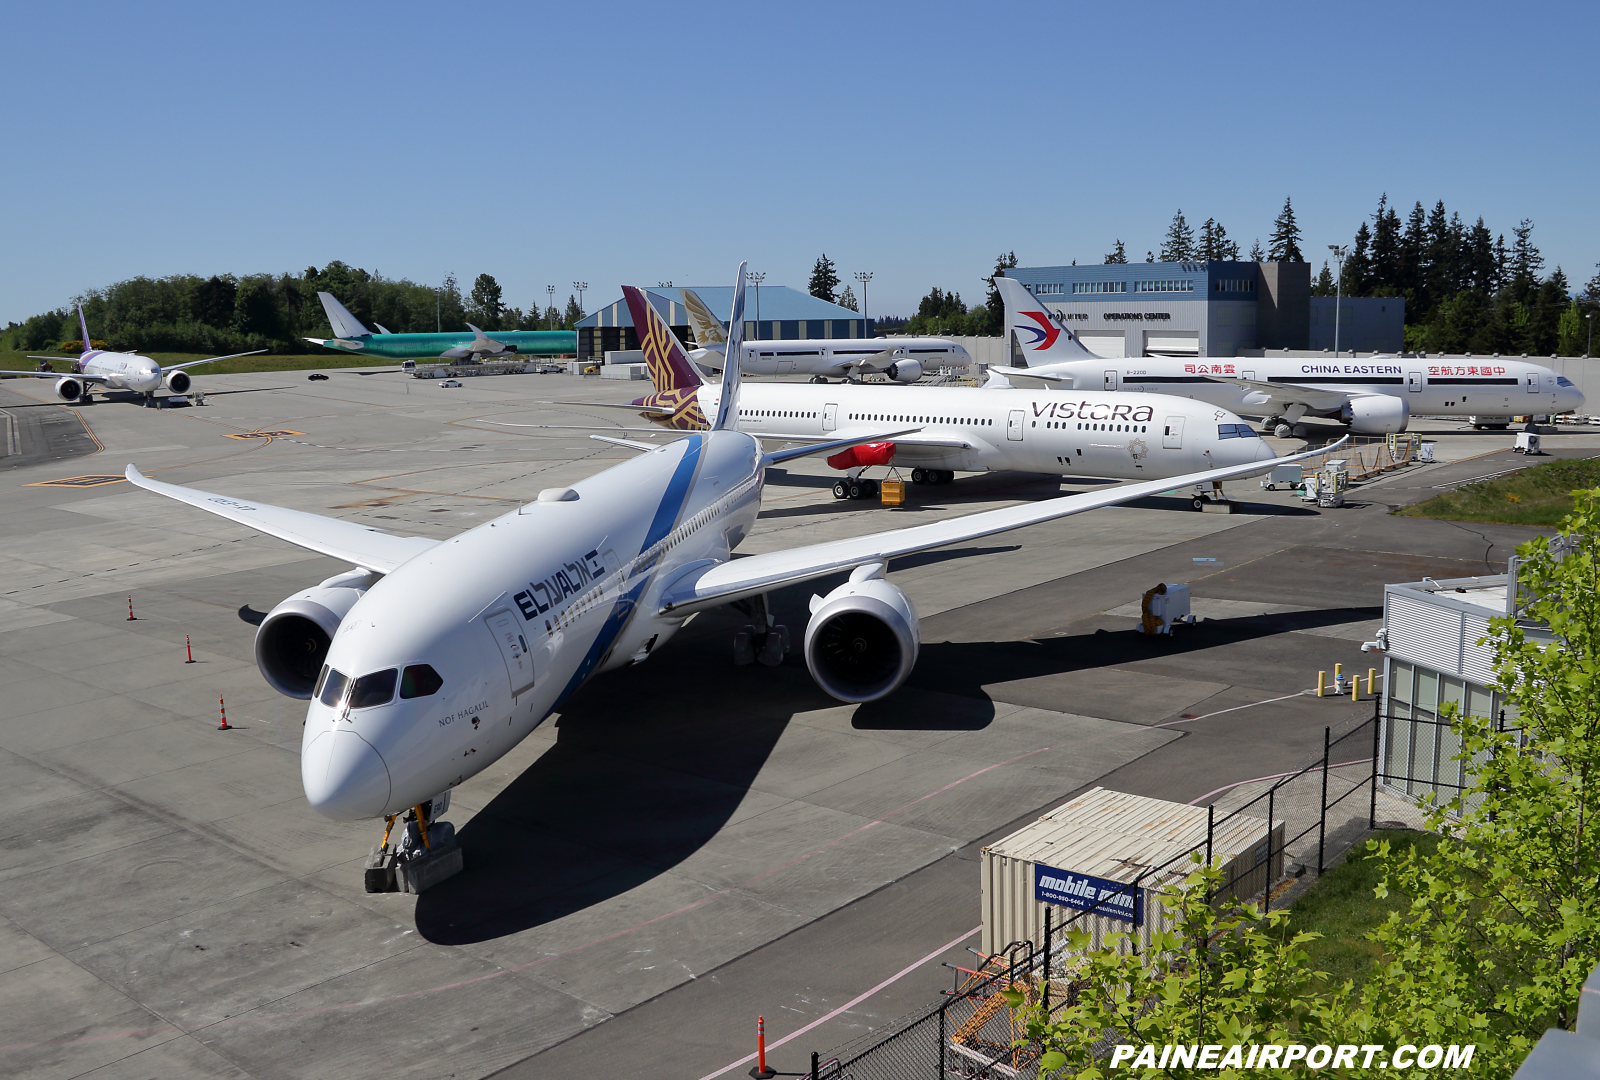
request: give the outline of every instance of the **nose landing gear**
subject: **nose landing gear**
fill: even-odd
[[[449,808],[449,791],[405,812],[400,839],[391,847],[390,838],[399,814],[387,816],[383,841],[369,852],[365,872],[365,890],[370,893],[395,892],[419,893],[461,872],[464,865],[462,852],[455,838],[454,825],[435,819]]]

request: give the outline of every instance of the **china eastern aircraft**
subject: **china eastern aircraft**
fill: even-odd
[[[1203,469],[1272,459],[1273,453],[1242,418],[1210,404],[1162,394],[1074,393],[1035,390],[869,384],[742,383],[734,421],[741,432],[774,439],[808,441],[850,439],[857,443],[826,459],[845,474],[833,487],[837,498],[868,498],[877,488],[861,471],[878,465],[908,468],[914,483],[947,483],[960,471],[1013,470],[1123,479],[1170,477]],[[631,409],[662,426],[678,430],[705,430],[721,406],[722,383],[709,383],[681,349],[645,351],[655,392],[628,404],[585,406]],[[648,327],[648,337],[667,332],[665,321],[639,289],[624,289],[635,327]],[[911,429],[891,440],[871,441],[887,424]]]
[[[94,391],[126,390],[140,394],[146,407],[152,402],[157,391],[164,388],[172,395],[185,395],[193,383],[186,369],[213,362],[264,353],[265,349],[198,360],[163,367],[154,360],[138,354],[106,351],[92,348],[81,303],[78,310],[84,350],[75,362],[72,373],[6,371],[7,375],[55,380],[54,392],[62,401],[91,403]],[[62,357],[29,356],[30,359],[52,361]]]
[[[394,535],[356,523],[150,480],[129,464],[125,476],[140,487],[352,565],[352,569],[283,600],[260,623],[254,644],[258,667],[275,690],[308,701],[302,744],[302,781],[309,804],[325,816],[348,820],[387,817],[426,807],[512,749],[588,680],[608,670],[646,661],[697,612],[740,600],[752,606],[760,630],[735,659],[780,663],[788,645],[788,629],[773,625],[764,599],[770,591],[844,572],[849,580],[812,601],[802,649],[817,684],[843,702],[864,702],[887,696],[906,680],[919,654],[920,636],[916,609],[885,574],[889,560],[1140,498],[1189,481],[1239,478],[1265,470],[1272,462],[1251,462],[866,535],[733,559],[732,552],[755,526],[767,469],[794,456],[838,449],[855,439],[769,452],[759,437],[736,430],[741,391],[736,365],[728,365],[710,427],[662,445],[609,440],[639,451],[637,456],[444,541]],[[668,328],[647,324],[643,346],[659,362],[682,353]],[[744,265],[733,295],[731,346],[735,356],[742,327]]]
[[[1580,410],[1586,397],[1571,381],[1545,366],[1507,358],[1425,359],[1382,357],[1365,358],[1188,358],[1154,357],[1101,359],[1088,351],[1054,310],[1039,302],[1015,279],[1000,277],[995,282],[1006,302],[1006,324],[1021,346],[1025,366],[991,366],[990,373],[1036,379],[1064,389],[1155,392],[1192,397],[1245,415],[1265,417],[1263,428],[1282,438],[1296,433],[1293,427],[1305,416],[1337,418],[1361,435],[1404,431],[1412,415],[1496,417],[1506,423],[1512,414],[1558,414]]]
[[[910,384],[943,367],[970,367],[971,356],[960,343],[937,337],[904,337],[892,341],[859,338],[768,340],[744,343],[740,367],[746,375],[810,374],[813,382],[826,382],[829,375],[859,380],[863,375],[881,373],[896,382]],[[714,370],[723,368],[728,332],[694,290],[685,288],[679,290],[699,347],[687,354],[692,361]]]
[[[472,333],[391,333],[379,323],[376,335],[369,330],[330,293],[318,292],[334,335],[332,339],[304,338],[309,342],[335,350],[387,359],[439,359],[474,362],[496,357],[569,355],[577,352],[577,334],[573,331],[493,331],[493,337],[469,323]]]

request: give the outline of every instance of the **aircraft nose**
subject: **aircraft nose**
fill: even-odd
[[[376,750],[352,729],[341,726],[317,735],[302,751],[302,781],[307,800],[317,812],[337,820],[360,820],[383,815],[390,796],[391,784],[387,766]]]
[[[1277,456],[1276,454],[1264,439],[1257,438],[1249,441],[1255,443],[1254,461],[1264,461],[1275,460]]]

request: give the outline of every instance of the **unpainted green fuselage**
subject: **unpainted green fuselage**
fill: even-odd
[[[354,355],[367,355],[387,359],[436,359],[449,349],[470,345],[476,339],[471,332],[455,333],[416,333],[374,334],[351,338],[326,339],[321,342],[326,348]],[[488,336],[502,343],[515,348],[516,352],[483,358],[490,360],[512,359],[516,356],[543,356],[575,355],[577,351],[577,336],[575,331],[491,331]]]

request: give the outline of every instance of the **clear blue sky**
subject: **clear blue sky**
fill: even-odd
[[[1438,200],[1501,233],[1528,216],[1548,261],[1582,284],[1600,259],[1593,104],[1600,7],[1593,4],[1163,4],[1126,4],[289,4],[38,4],[9,7],[0,109],[9,161],[0,181],[6,256],[0,271],[0,320],[20,319],[132,274],[299,271],[334,259],[427,283],[493,273],[519,308],[587,279],[591,307],[616,297],[620,283],[725,283],[743,257],[775,283],[803,286],[817,254],[827,252],[844,276],[871,269],[870,313],[907,313],[934,284],[976,300],[996,253],[1014,248],[1024,265],[1098,261],[1120,236],[1135,260],[1156,247],[1176,208],[1194,225],[1214,215],[1247,250],[1292,195],[1311,258],[1348,239],[1384,191],[1402,208]]]

